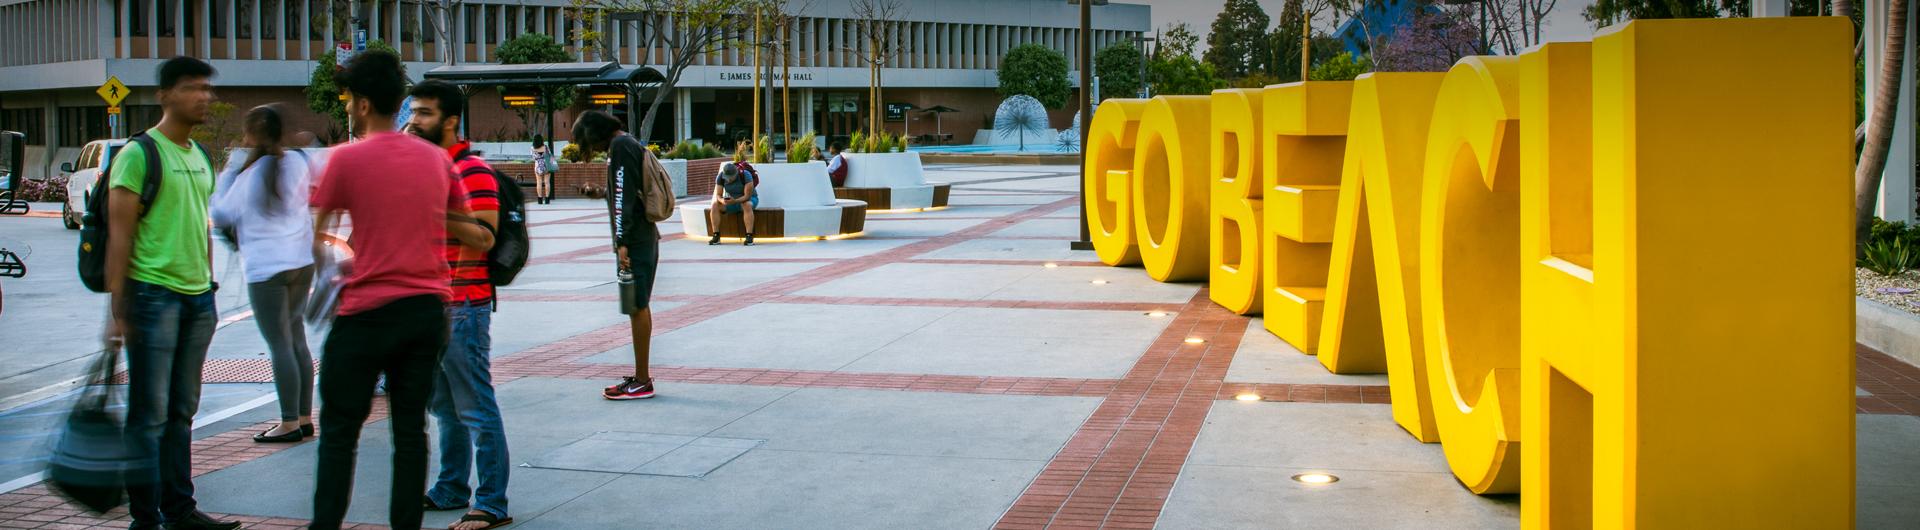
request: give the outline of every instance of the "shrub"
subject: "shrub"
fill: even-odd
[[[1920,265],[1920,250],[1901,239],[1888,239],[1890,240],[1873,241],[1865,246],[1858,265],[1883,276],[1896,276],[1908,270]]]
[[[664,159],[677,159],[694,160],[721,157],[721,153],[714,147],[689,141],[682,141],[674,146],[660,157]]]
[[[793,144],[788,146],[787,159],[788,163],[802,163],[814,160],[817,156],[816,137],[814,133],[809,132],[796,139]]]
[[[857,153],[862,153],[867,152],[867,137],[862,131],[855,131],[852,135],[847,145],[846,152]]]
[[[18,193],[19,199],[31,202],[62,202],[68,200],[67,185],[69,180],[67,175],[58,175],[44,179],[28,179],[24,178],[20,180],[21,188]]]
[[[560,155],[562,160],[570,162],[585,162],[581,158],[581,151],[576,143],[570,143],[562,148]]]
[[[774,148],[770,136],[766,135],[761,135],[754,145],[751,162],[755,164],[761,164],[772,163]]]

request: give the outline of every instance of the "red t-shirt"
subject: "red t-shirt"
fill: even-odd
[[[487,252],[466,247],[449,232],[444,239],[445,248],[444,255],[451,272],[451,302],[474,305],[491,303],[494,293],[487,267]],[[496,212],[500,209],[498,184],[489,165],[479,156],[470,152],[470,143],[462,142],[446,149],[453,162],[455,174],[465,191],[464,202],[467,209],[476,214],[489,211]]]
[[[463,207],[466,194],[457,181],[449,177],[453,170],[446,153],[437,146],[409,134],[382,132],[334,149],[310,202],[320,210],[345,210],[353,222],[348,244],[354,255],[354,271],[344,284],[338,314],[350,315],[378,308],[395,300],[420,295],[434,295],[445,301],[449,296],[449,271],[439,243],[445,238],[445,212]]]

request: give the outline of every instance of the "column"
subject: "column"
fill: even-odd
[[[676,142],[685,141],[693,137],[691,117],[693,104],[691,88],[676,88],[674,96],[674,138]]]
[[[1915,34],[1910,11],[1906,42],[1906,60],[1901,73],[1900,86],[1902,95],[1898,102],[1888,156],[1876,205],[1876,215],[1889,221],[1904,221],[1911,222],[1915,220],[1913,101]],[[1865,40],[1864,51],[1864,94],[1867,123],[1874,119],[1872,102],[1880,82],[1880,65],[1884,55],[1884,44],[1887,33],[1886,21],[1889,0],[1865,0],[1863,26]]]
[[[801,89],[799,100],[801,105],[796,119],[799,127],[799,134],[818,133],[814,126],[815,120],[815,110],[814,89],[810,88]]]

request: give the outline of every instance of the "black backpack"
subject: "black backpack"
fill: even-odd
[[[489,227],[493,231],[494,243],[488,252],[487,264],[490,283],[495,286],[509,285],[529,261],[530,247],[524,196],[517,181],[500,173],[489,166],[488,170],[495,180],[498,189],[497,198],[499,204],[498,227]],[[472,156],[469,152],[462,156]]]
[[[107,208],[111,165],[108,161],[91,187],[82,216],[77,266],[82,283],[91,291],[99,293],[111,292],[106,280],[106,260],[109,224]],[[164,176],[158,142],[143,131],[128,139],[128,145],[139,145],[144,156],[147,172],[140,194],[140,216],[143,218],[154,201]],[[209,168],[214,167],[210,156],[202,149],[201,154],[207,158]]]

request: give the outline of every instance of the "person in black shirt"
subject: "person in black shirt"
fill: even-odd
[[[630,278],[632,296],[623,296],[622,312],[629,315],[635,363],[634,374],[605,389],[602,396],[611,401],[652,398],[656,389],[648,372],[652,319],[648,304],[657,269],[660,237],[657,226],[647,220],[643,204],[645,159],[653,155],[641,142],[625,132],[619,120],[601,111],[588,111],[577,120],[572,132],[574,142],[582,148],[587,156],[596,151],[609,152],[607,194],[613,243],[623,284]]]

